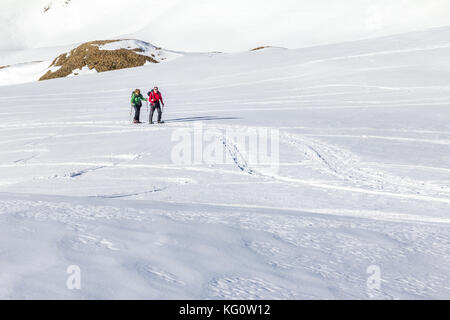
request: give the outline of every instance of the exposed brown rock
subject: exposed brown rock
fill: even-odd
[[[268,48],[272,48],[269,46],[259,46],[261,47],[256,47],[256,48],[249,50],[252,51],[256,51]]]
[[[99,46],[114,42],[121,41],[119,40],[107,40],[103,41],[94,41],[85,43],[67,53],[62,54],[55,59],[49,67],[60,67],[56,72],[49,71],[38,80],[45,80],[65,77],[73,73],[73,71],[87,66],[90,70],[94,69],[98,72],[102,72],[142,66],[147,62],[158,63],[155,59],[136,53],[143,51],[140,49],[99,50]]]

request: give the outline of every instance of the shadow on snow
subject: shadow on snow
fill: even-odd
[[[175,122],[185,122],[204,121],[225,120],[235,120],[240,119],[242,118],[232,117],[226,117],[206,116],[200,116],[198,117],[190,117],[173,119],[165,120],[166,123]]]

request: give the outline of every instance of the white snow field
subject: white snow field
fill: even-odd
[[[43,299],[378,299],[450,299],[450,27],[428,31],[369,40],[295,50],[271,49],[243,53],[187,55],[166,63],[118,71],[0,87],[0,298]],[[140,87],[144,92],[158,84],[166,100],[165,125],[130,124],[130,90]],[[228,156],[228,162],[178,162],[174,156],[181,139],[202,127],[210,136],[204,141],[192,136],[195,153],[207,141],[216,141]],[[275,134],[280,162],[263,163],[250,159],[244,142],[232,138],[236,133],[261,132]],[[68,290],[66,269],[74,265],[81,269],[81,290]],[[148,116],[144,105],[141,118]]]

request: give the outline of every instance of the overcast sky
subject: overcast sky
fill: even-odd
[[[229,51],[245,50],[260,45],[274,45],[295,48],[333,42],[337,42],[425,29],[431,27],[450,25],[450,0],[288,0],[188,0],[74,0],[66,7],[63,0],[0,0],[0,49],[11,49],[60,45],[132,34],[137,37],[171,49],[194,51],[210,51],[214,50]],[[43,8],[52,1],[52,9],[44,13]]]

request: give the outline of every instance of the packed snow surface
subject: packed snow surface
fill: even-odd
[[[152,299],[170,298],[247,299],[389,299],[450,298],[450,105],[449,28],[421,33],[297,50],[274,49],[236,54],[187,55],[169,62],[132,69],[11,86],[0,87],[0,298],[55,298],[64,299],[125,298]],[[130,90],[140,88],[145,91],[158,84],[165,98],[164,125],[130,125]],[[247,156],[244,143],[231,137],[235,133],[272,132],[278,137],[279,162],[257,163]],[[183,134],[191,137],[195,151],[206,142],[217,141],[230,161],[219,162],[174,162],[174,153]],[[81,290],[68,290],[66,269],[74,265],[81,269]],[[199,142],[191,133],[200,128],[210,136]],[[379,286],[373,286],[373,276],[379,275]],[[145,103],[141,119],[148,117]]]

